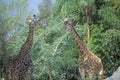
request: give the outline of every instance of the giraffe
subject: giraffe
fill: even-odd
[[[94,80],[96,75],[98,75],[98,80],[103,80],[103,67],[101,59],[91,52],[86,45],[82,40],[81,38],[76,31],[73,25],[71,20],[66,18],[62,21],[64,23],[64,27],[65,29],[70,31],[70,35],[71,34],[75,44],[76,45],[78,49],[80,54],[79,53],[78,64],[79,72],[82,80],[85,80],[85,74],[87,74],[88,75],[90,80]]]
[[[22,46],[18,55],[11,60],[13,61],[11,61],[9,66],[7,70],[6,71],[6,80],[32,80],[33,65],[30,54],[30,50],[32,46],[33,38],[34,29],[35,25],[35,20],[33,19],[32,21],[30,18],[29,23],[29,30],[28,35],[26,41]]]

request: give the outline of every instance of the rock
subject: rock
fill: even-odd
[[[120,66],[113,74],[113,75],[105,79],[106,80],[120,80]]]

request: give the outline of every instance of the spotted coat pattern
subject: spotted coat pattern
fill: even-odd
[[[8,69],[6,71],[6,80],[31,80],[32,79],[33,65],[32,60],[30,54],[30,50],[32,46],[33,39],[34,25],[35,27],[34,22],[30,22],[29,25],[29,31],[28,36],[26,41],[22,46],[19,53],[16,57],[14,57],[10,64]]]
[[[98,75],[98,80],[103,80],[103,67],[101,59],[94,54],[88,49],[86,45],[82,40],[76,31],[72,23],[72,21],[66,18],[63,20],[64,26],[64,28],[70,31],[71,34],[73,38],[74,42],[75,43],[77,48],[78,48],[80,55],[79,53],[78,64],[79,72],[82,79],[83,80],[85,80],[85,76],[87,72],[87,76],[88,75],[90,80],[94,80],[96,75]]]

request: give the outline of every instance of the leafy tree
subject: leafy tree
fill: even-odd
[[[44,21],[47,25],[51,24],[50,19],[51,21],[52,15],[52,6],[53,8],[52,0],[43,0],[39,5],[38,7],[39,11],[38,15],[40,18],[40,19],[44,20]]]
[[[17,27],[18,25],[20,29],[21,25],[21,21],[24,21],[24,17],[26,16],[25,13],[26,8],[24,8],[28,5],[26,5],[26,1],[24,0],[19,1],[15,0],[11,0],[7,1],[1,0],[0,3],[0,27],[1,28],[0,31],[0,73],[2,74],[0,74],[3,79],[4,75],[5,69],[7,67],[9,60],[11,54],[12,56],[12,50],[14,50],[14,48],[12,47],[10,42],[13,40],[14,40],[12,36],[13,36],[13,35],[17,30],[18,28]],[[24,22],[23,23],[24,25]]]
[[[71,19],[73,19],[75,27],[79,35],[82,36],[83,40],[88,42],[88,47],[97,55],[101,58],[104,66],[104,72],[106,77],[109,76],[116,70],[120,63],[120,58],[119,60],[120,54],[120,39],[119,41],[120,35],[120,6],[119,8],[120,1],[118,0],[70,0],[72,1],[66,0],[56,0],[55,5],[54,3],[53,5],[51,0],[43,0],[43,2],[37,7],[39,7],[39,11],[38,16],[43,20],[44,20],[49,23],[46,28],[42,28],[38,25],[35,29],[34,38],[34,42],[31,51],[31,56],[33,61],[34,67],[33,76],[33,80],[79,80],[80,78],[77,65],[77,59],[79,54],[77,49],[74,44],[69,32],[64,32],[62,23],[60,21],[61,18],[67,17]],[[7,60],[5,60],[5,55],[10,57],[14,57],[18,53],[20,48],[25,41],[28,33],[28,25],[26,21],[27,1],[23,0],[19,1],[15,0],[11,0],[8,2],[6,2],[2,0],[0,3],[0,15],[0,58],[1,62],[0,63],[6,63],[9,59],[7,56]],[[89,31],[90,37],[91,38],[87,39],[88,36],[87,31],[89,27]],[[0,70],[1,72],[5,69],[3,69],[3,65],[0,65]],[[51,7],[54,6],[54,8]]]
[[[97,12],[98,18],[97,22],[96,23],[91,30],[92,34],[92,38],[89,44],[89,47],[96,53],[100,53],[97,55],[101,56],[101,57],[103,61],[105,73],[106,76],[109,76],[116,70],[120,63],[118,57],[120,56],[119,51],[120,51],[119,46],[119,41],[120,43],[119,39],[120,35],[118,34],[120,31],[120,19],[118,13],[120,12],[116,9],[119,9],[119,5],[118,7],[116,7],[119,3],[120,1],[115,0],[117,1],[117,4],[115,4],[115,2],[111,0],[98,2],[97,1],[96,6],[98,3],[102,5],[97,6],[98,8]]]
[[[100,57],[101,57],[102,60],[104,65],[105,75],[106,76],[108,76],[112,74],[119,65],[120,63],[118,58],[114,56],[120,56],[119,51],[120,51],[119,46],[119,40],[118,40],[120,36],[118,35],[120,30],[120,16],[118,14],[120,13],[119,10],[120,9],[118,5],[119,5],[120,1],[116,0],[115,1],[109,0],[104,0],[106,1],[100,0],[79,0],[81,1],[75,0],[70,0],[72,1],[66,0],[57,0],[55,5],[54,8],[54,16],[58,18],[61,18],[68,17],[74,20],[75,25],[82,25],[81,29],[83,29],[83,32],[82,37],[84,38],[87,34],[86,35],[87,29],[88,26],[89,26],[89,30],[91,35],[90,39],[88,39],[88,45],[90,49]],[[92,14],[88,16],[84,13],[86,13],[86,9],[90,9],[90,14]],[[88,20],[91,20],[91,25],[86,19],[90,18],[88,17],[92,18]],[[113,49],[114,46],[117,46],[116,49]],[[110,68],[112,65],[113,67],[110,70]],[[112,58],[110,57],[111,55],[112,57]],[[116,61],[116,63],[113,62]],[[85,40],[86,42],[86,37]],[[110,46],[112,47],[107,47]],[[80,28],[79,26],[78,28]],[[106,43],[106,47],[105,45]],[[116,50],[117,48],[117,52]]]
[[[6,38],[7,32],[6,30],[8,29],[5,29],[4,24],[4,20],[0,14],[0,29],[1,27],[0,32],[0,76],[1,74],[0,78],[2,78],[4,74],[3,73],[5,69],[5,66],[7,54],[7,49],[6,48],[7,42]],[[4,59],[4,60],[3,61],[3,59]]]

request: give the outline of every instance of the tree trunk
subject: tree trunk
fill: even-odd
[[[91,17],[90,13],[91,15],[90,7],[88,5],[85,10],[86,17],[87,29],[87,44],[89,42],[90,38],[90,26],[91,21]]]

